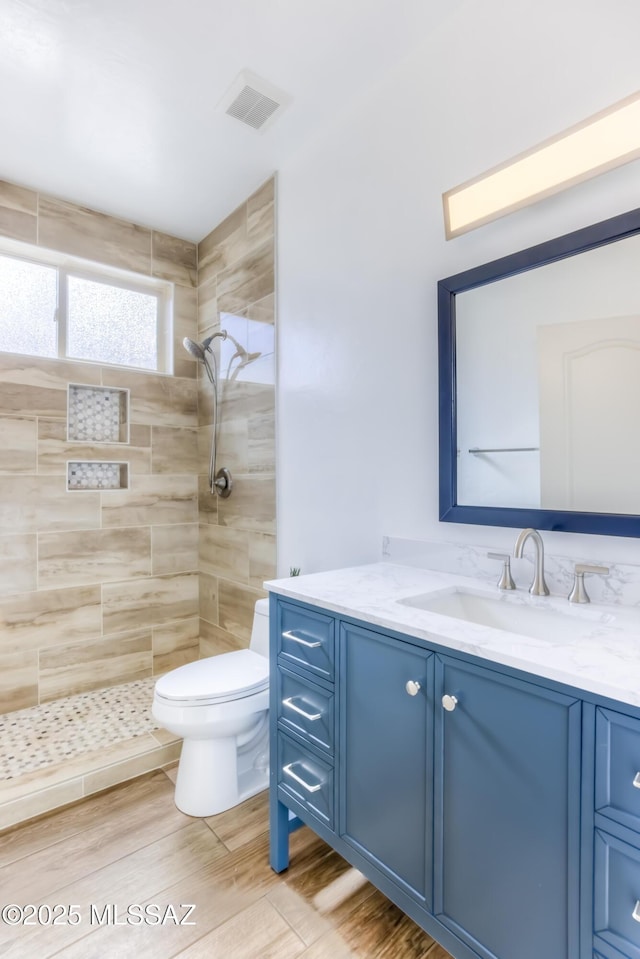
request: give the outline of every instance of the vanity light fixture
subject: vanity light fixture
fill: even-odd
[[[446,192],[443,196],[446,239],[450,239],[582,181],[640,157],[640,90],[628,97],[531,149]]]

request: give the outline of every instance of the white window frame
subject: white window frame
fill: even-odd
[[[174,284],[168,281],[112,267],[96,262],[31,246],[27,244],[0,237],[0,256],[21,260],[31,263],[52,268],[57,271],[57,307],[52,321],[57,325],[57,357],[42,357],[36,354],[18,354],[37,356],[41,359],[61,359],[69,362],[84,363],[169,375],[173,375],[173,318]],[[156,322],[157,368],[126,366],[122,364],[82,357],[67,357],[68,301],[68,281],[70,277],[81,279],[151,296],[157,300]]]

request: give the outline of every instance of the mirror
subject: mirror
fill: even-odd
[[[640,537],[640,223],[639,209],[439,281],[438,287],[440,419],[440,517],[441,521]]]

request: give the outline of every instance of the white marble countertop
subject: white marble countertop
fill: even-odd
[[[264,585],[269,591],[443,646],[636,706],[640,706],[640,609],[610,605],[571,605],[563,596],[531,597],[526,590],[502,591],[480,580],[455,574],[386,563],[367,565],[269,581]],[[492,628],[403,604],[407,598],[457,589],[496,599],[506,605],[523,605],[556,613],[544,638]]]

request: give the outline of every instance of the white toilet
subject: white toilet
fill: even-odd
[[[232,807],[267,787],[269,775],[269,727],[268,720],[269,684],[269,599],[260,599],[255,606],[250,648],[217,655],[184,665],[159,678],[155,686],[152,714],[162,727],[184,738],[176,782],[175,801],[177,807],[186,814],[199,817],[213,815]]]

